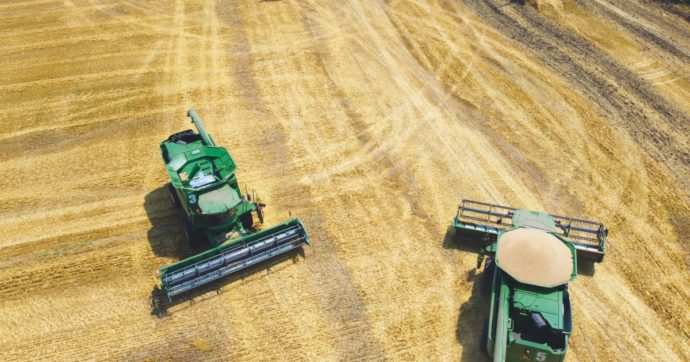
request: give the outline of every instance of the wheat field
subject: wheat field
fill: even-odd
[[[670,1],[629,0],[480,0],[206,1],[10,0],[0,3],[0,104],[0,356],[2,360],[407,360],[482,361],[478,345],[487,302],[477,291],[476,257],[444,242],[446,230],[462,197],[601,221],[611,230],[605,262],[582,270],[570,287],[575,321],[567,361],[690,360],[690,247],[690,6]],[[174,306],[160,319],[150,315],[149,298],[159,268],[191,253],[184,240],[182,226],[165,193],[167,178],[157,145],[170,134],[192,127],[184,112],[194,106],[215,140],[228,148],[237,163],[239,184],[258,191],[267,206],[267,226],[297,214],[307,226],[312,244],[300,255],[282,258],[223,282],[221,287]]]

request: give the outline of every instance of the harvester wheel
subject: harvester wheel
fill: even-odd
[[[481,278],[481,288],[482,292],[487,293],[491,291],[493,281],[495,272],[495,262],[493,258],[487,258],[485,262],[484,269]]]
[[[179,209],[181,206],[180,201],[174,188],[172,184],[170,182],[166,185],[170,196],[172,205],[175,209]]]
[[[487,318],[486,320],[484,320],[480,338],[480,345],[479,347],[481,352],[488,355],[488,348],[487,344],[488,344],[489,322]]]
[[[253,230],[253,217],[250,211],[240,216],[240,220],[244,229],[248,231]]]
[[[185,220],[184,225],[185,235],[187,239],[189,246],[193,247],[197,247],[202,245],[206,240],[205,234],[199,229],[195,229],[191,223]]]
[[[484,272],[487,273],[488,276],[493,277],[493,274],[495,270],[495,262],[493,258],[490,257],[486,259],[486,260],[484,268]]]

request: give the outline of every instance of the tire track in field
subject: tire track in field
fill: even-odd
[[[315,62],[325,75],[324,95],[333,95],[344,118],[332,116],[332,122],[350,126],[352,136],[344,145],[356,157],[374,145],[387,146],[373,149],[379,154],[374,157],[365,152],[361,157],[376,163],[356,161],[337,163],[339,171],[317,179],[329,186],[321,189],[319,200],[342,209],[366,210],[367,219],[348,221],[348,228],[360,231],[354,240],[342,236],[352,234],[341,228],[333,233],[341,236],[338,244],[348,257],[353,276],[359,276],[357,285],[379,285],[380,294],[363,290],[365,305],[371,320],[381,325],[376,331],[386,354],[399,359],[414,356],[435,356],[441,352],[437,346],[411,345],[404,343],[411,335],[434,334],[436,325],[446,323],[428,309],[443,308],[449,305],[440,303],[440,296],[447,297],[447,291],[439,292],[438,280],[428,281],[430,273],[452,280],[445,267],[431,260],[440,256],[434,252],[429,253],[428,246],[437,242],[435,235],[442,235],[445,219],[431,216],[440,209],[445,215],[447,198],[422,171],[436,168],[450,171],[454,166],[477,162],[468,156],[474,147],[467,145],[464,152],[452,146],[470,137],[457,131],[456,106],[433,76],[429,76],[405,50],[393,27],[389,31],[386,9],[349,2],[341,18],[361,29],[350,51],[345,56],[315,40]],[[409,303],[391,316],[383,317],[381,295],[392,295]],[[321,31],[319,21],[302,16],[302,22],[314,33]],[[405,275],[404,286],[397,290],[389,290],[391,282],[399,280],[395,275]],[[412,266],[423,262],[428,260],[427,275],[419,275]],[[404,231],[388,220],[415,224],[414,230]],[[367,180],[362,183],[375,188],[367,191],[352,187],[352,183]],[[376,259],[386,258],[388,263],[366,264],[367,255]],[[377,95],[364,100],[356,96],[363,91]],[[348,215],[334,211],[338,220],[349,219]],[[386,132],[379,132],[379,124],[390,124]],[[346,69],[341,62],[350,57],[354,58]],[[347,178],[341,173],[358,175],[356,179]],[[426,156],[424,144],[433,145]],[[306,105],[299,108],[324,108]],[[320,154],[323,164],[330,163]],[[410,136],[406,135],[409,129],[415,130]],[[335,26],[329,22],[321,27]],[[477,166],[476,174],[484,171]],[[494,152],[484,152],[491,158]],[[434,157],[443,152],[445,157]],[[394,247],[389,240],[396,240]],[[354,157],[348,152],[346,158]],[[322,137],[328,132],[319,132]]]
[[[655,2],[655,5],[659,7],[667,12],[672,14],[678,17],[678,19],[683,20],[690,23],[690,8],[681,3],[673,3],[666,0],[660,0]]]
[[[586,10],[591,7],[596,13],[604,16],[610,19],[617,24],[627,29],[632,33],[645,40],[645,43],[657,49],[656,54],[662,55],[672,54],[676,59],[676,63],[686,64],[690,64],[690,53],[685,49],[681,48],[679,43],[668,40],[656,32],[643,25],[629,14],[623,11],[611,4],[605,4],[602,0],[597,0],[593,2],[585,2],[582,0],[577,0],[577,4],[582,8]],[[685,69],[685,75],[689,75],[688,71]],[[678,70],[683,71],[683,69]]]
[[[580,93],[599,106],[603,115],[630,134],[633,138],[641,141],[641,145],[653,159],[669,166],[667,170],[686,193],[686,197],[690,197],[690,177],[687,172],[690,168],[690,150],[688,136],[690,132],[690,119],[676,109],[657,94],[650,90],[650,86],[626,69],[622,68],[605,54],[576,36],[562,30],[557,26],[543,19],[531,7],[512,6],[505,10],[494,1],[485,2],[476,0],[469,0],[465,2],[479,16],[498,30],[526,48],[554,71],[560,74],[579,89]]]
[[[132,273],[133,260],[129,253],[121,250],[121,243],[115,243],[107,253],[102,254],[103,250],[99,250],[100,256],[89,255],[63,256],[57,261],[53,261],[44,265],[35,265],[29,268],[24,268],[13,271],[3,270],[3,276],[0,280],[0,288],[3,292],[3,302],[24,298],[29,293],[36,297],[48,295],[74,285],[79,280],[87,280],[97,284],[110,282],[114,275],[118,278],[125,278]],[[105,245],[111,243],[106,240]]]
[[[321,82],[323,69],[314,66],[310,52],[300,55],[304,51],[303,44],[310,43],[309,51],[314,46],[307,31],[303,31],[299,24],[300,8],[283,4],[269,4],[249,6],[246,15],[262,25],[254,34],[246,35],[251,44],[264,44],[271,48],[278,45],[277,57],[259,66],[252,60],[251,76],[259,72],[267,78],[256,85],[257,97],[265,98],[269,96],[284,100],[285,109],[274,109],[275,105],[260,102],[260,108],[268,108],[270,121],[279,124],[281,135],[280,153],[286,162],[268,160],[263,164],[279,166],[290,175],[304,173],[319,167],[318,157],[309,157],[318,154],[324,135],[330,132],[318,133],[335,125],[313,119],[308,112],[324,108],[320,101],[320,96],[314,93],[323,88]],[[376,339],[370,334],[371,328],[359,290],[352,280],[349,268],[342,260],[343,256],[338,252],[339,246],[334,243],[335,237],[327,230],[324,218],[316,207],[309,207],[310,201],[314,199],[312,187],[309,183],[289,181],[275,191],[300,209],[306,211],[299,214],[310,226],[309,232],[315,240],[306,261],[308,269],[315,280],[329,280],[323,285],[309,283],[324,317],[330,324],[329,329],[341,337],[329,342],[338,354],[356,359],[382,355]],[[281,74],[286,67],[294,69],[296,74],[290,80],[282,78]],[[302,72],[311,71],[313,75],[310,79],[299,77]],[[282,46],[288,47],[283,52]],[[304,161],[295,162],[296,158]],[[298,24],[294,28],[290,24]]]
[[[445,2],[442,9],[427,9],[422,12],[417,8],[400,4],[394,8],[387,10],[389,18],[405,44],[419,63],[424,65],[442,81],[447,93],[437,96],[435,100],[446,110],[454,110],[458,122],[469,125],[478,130],[489,140],[492,149],[496,149],[501,158],[510,162],[511,166],[488,167],[492,164],[496,164],[495,157],[488,157],[492,162],[477,162],[477,158],[486,153],[485,148],[463,161],[456,156],[456,165],[465,162],[472,162],[472,172],[479,170],[501,173],[500,179],[510,185],[507,189],[517,197],[525,197],[524,204],[534,203],[534,195],[529,184],[517,186],[514,182],[514,174],[504,175],[500,170],[515,168],[526,170],[529,176],[542,188],[548,187],[545,174],[534,163],[523,156],[506,137],[506,133],[501,133],[494,129],[502,120],[488,120],[496,117],[493,103],[508,104],[505,94],[497,95],[491,86],[503,89],[503,84],[495,85],[495,79],[481,79],[482,68],[475,63],[475,58],[486,52],[499,59],[519,57],[516,51],[503,48],[501,43],[486,37],[485,29],[460,26],[469,32],[472,40],[458,42],[448,36],[447,32],[435,37],[432,34],[441,33],[442,28],[434,25],[438,23],[463,24],[468,21],[474,21],[465,16],[459,16],[463,13]],[[469,82],[471,87],[479,86],[492,96],[492,105],[478,105],[469,100],[472,110],[467,110],[467,97],[456,98],[463,93]],[[506,199],[513,198],[504,190],[498,193],[493,186],[482,183],[480,186],[485,194]],[[469,44],[476,43],[474,52],[467,54],[462,48],[464,42]],[[557,198],[569,198],[560,190],[555,190]],[[450,145],[462,139],[462,135],[455,135],[454,139],[449,140]],[[439,42],[435,43],[427,41],[429,32]],[[435,21],[427,21],[430,16],[440,19]],[[414,9],[413,14],[406,14],[404,10],[409,11]],[[484,175],[478,179],[487,179],[490,175]],[[533,117],[525,113],[522,117]],[[549,196],[555,191],[550,189]],[[504,115],[519,118],[511,114]],[[500,203],[498,199],[491,200]],[[453,164],[447,166],[452,169]]]
[[[480,319],[463,315],[465,335],[456,340],[457,307],[470,293],[465,275],[475,257],[440,248],[439,230],[457,205],[455,196],[470,194],[540,205],[539,184],[579,172],[586,175],[569,189],[591,215],[603,215],[615,224],[612,246],[596,277],[582,279],[572,293],[576,323],[569,359],[688,356],[684,257],[672,248],[687,219],[687,206],[672,198],[675,188],[636,146],[627,151],[604,121],[588,111],[602,107],[562,88],[557,61],[575,62],[570,80],[580,92],[595,80],[573,81],[580,67],[647,113],[652,106],[629,88],[641,83],[616,84],[619,73],[607,77],[608,65],[589,65],[585,47],[570,55],[571,40],[556,41],[560,34],[530,29],[536,23],[518,10],[501,8],[520,30],[525,28],[570,59],[554,55],[549,69],[500,34],[485,24],[453,0],[397,2],[350,1],[346,3],[291,1],[125,3],[92,1],[76,7],[74,19],[60,19],[73,13],[59,2],[25,2],[20,6],[0,4],[1,12],[30,15],[4,23],[18,38],[9,44],[28,50],[2,59],[8,82],[59,78],[59,82],[29,83],[0,90],[12,112],[6,112],[0,187],[6,189],[0,212],[5,237],[0,245],[0,290],[7,291],[0,308],[8,332],[0,334],[0,352],[8,359],[194,360],[199,359],[401,359],[456,360],[461,344],[463,359],[479,358],[465,338],[479,338],[472,324]],[[249,273],[227,284],[222,295],[205,295],[193,304],[180,304],[161,321],[148,315],[147,299],[156,268],[173,258],[156,254],[145,233],[166,241],[162,254],[172,254],[165,246],[176,245],[174,219],[163,193],[145,193],[168,182],[155,148],[162,137],[191,126],[183,111],[196,105],[212,134],[238,159],[240,181],[256,185],[269,202],[267,227],[291,209],[298,211],[314,242],[305,259],[272,263],[268,272]],[[523,162],[543,156],[528,143],[538,139],[559,156],[545,155],[547,161],[575,154],[577,159],[538,163],[560,170],[532,169]],[[65,49],[46,47],[46,34],[55,32],[56,44],[70,44],[69,38],[108,41],[76,43]],[[658,25],[652,16],[647,18],[666,42],[670,24]],[[661,45],[648,44],[681,65],[686,63]],[[537,105],[551,90],[557,93],[544,110]],[[529,105],[512,107],[520,98],[516,91],[526,92]],[[507,124],[489,119],[496,113],[516,121]],[[138,31],[148,34],[134,39],[117,35]],[[665,212],[674,213],[674,225],[664,225]],[[455,99],[455,92],[474,92],[468,99]],[[594,146],[566,137],[595,139]],[[662,72],[642,75],[664,81]],[[559,120],[557,111],[578,114]],[[103,34],[85,34],[94,24]],[[464,81],[481,84],[463,90]],[[615,102],[603,111],[619,112]],[[518,137],[529,141],[512,148]],[[648,113],[650,123],[663,116]],[[570,150],[560,152],[565,139]]]
[[[668,11],[664,11],[664,3],[669,0],[633,0],[629,1],[615,0],[593,0],[599,4],[607,7],[611,10],[626,17],[630,17],[636,22],[649,31],[672,42],[674,46],[687,55],[690,55],[690,22],[685,21],[676,13]],[[690,13],[690,4],[678,4],[672,8],[681,9],[685,9],[686,12]]]
[[[635,139],[646,141],[641,143],[642,148],[674,177],[680,188],[679,192],[688,191],[682,187],[688,184],[688,148],[681,138],[688,135],[687,129],[690,124],[686,118],[649,90],[645,83],[617,65],[609,58],[584,41],[562,31],[555,25],[543,20],[532,8],[514,7],[506,10],[491,3],[468,1],[468,5],[481,17],[511,38],[524,46],[547,65],[573,84],[594,103],[606,112],[605,117],[613,118]],[[660,317],[671,323],[675,330],[683,331],[688,322],[674,317],[679,305],[654,295],[635,289],[636,293],[651,306],[655,308]],[[632,270],[622,274],[632,286],[653,281],[654,268],[650,267],[649,273]],[[639,236],[629,243],[649,258],[650,262],[660,263],[659,258]],[[645,235],[650,232],[639,229],[637,235]],[[621,264],[620,268],[636,268],[632,265]],[[667,126],[667,130],[656,128],[656,124]],[[668,128],[676,133],[669,134]]]
[[[359,173],[361,185],[374,185],[384,180],[392,186],[398,181],[392,175],[397,167],[395,160],[396,146],[401,147],[420,126],[413,124],[403,127],[399,124],[381,129],[380,125],[405,121],[405,112],[414,110],[413,102],[406,102],[373,125],[366,122],[361,113],[352,105],[356,103],[338,83],[328,64],[334,61],[332,51],[320,33],[325,30],[308,14],[300,13],[301,23],[309,32],[309,36],[313,41],[314,56],[310,56],[319,72],[323,74],[323,86],[329,95],[333,95],[344,118],[339,127],[347,130],[360,145],[353,147],[351,142],[343,142],[342,147],[348,150],[346,161],[337,163],[318,173],[307,176],[310,183],[335,185],[333,178],[337,178],[345,173]],[[386,354],[399,354],[405,349],[399,346],[393,351],[384,348],[373,333],[371,320],[378,320],[378,313],[373,313],[372,296],[357,298],[356,309],[339,304],[333,316],[343,315],[346,310],[348,317],[355,315],[355,320],[344,323],[352,332],[348,334],[350,340],[343,351],[346,355],[358,358],[380,358]],[[335,190],[326,198],[320,198],[319,204],[326,203],[322,212],[330,213],[328,205],[334,201],[338,204],[349,205],[351,209],[369,209],[381,219],[386,219],[397,216],[396,208],[381,208],[376,205],[351,205],[349,197],[368,194],[371,199],[370,204],[377,196],[366,189],[349,184],[330,188]],[[386,255],[390,253],[389,246],[362,233],[358,240],[342,241],[329,247],[335,249],[347,249],[347,255],[364,255],[368,253]],[[365,269],[370,279],[383,280],[395,280],[396,266],[390,265]],[[351,274],[364,272],[358,263],[353,263],[353,256],[347,256],[349,268],[342,267],[338,268],[339,273],[347,274],[349,280]],[[404,203],[411,205],[415,214],[423,213],[418,204],[408,197]],[[378,225],[377,229],[382,233],[390,235],[395,227]],[[324,163],[335,154],[312,154]],[[319,144],[309,139],[305,147],[313,148]],[[392,325],[404,322],[402,320],[389,320],[385,324]],[[366,295],[370,294],[360,288],[351,292]],[[406,129],[403,134],[390,132],[397,128]],[[361,56],[353,51],[352,55],[359,64]],[[386,191],[404,194],[403,190],[396,189]],[[337,235],[328,234],[327,239],[337,239]],[[388,339],[396,339],[401,336],[389,334]],[[354,220],[350,227],[360,229]],[[431,226],[423,223],[422,228],[428,230]],[[316,108],[312,104],[301,107]],[[366,320],[363,325],[356,320]],[[365,72],[366,65],[359,68]],[[415,185],[410,185],[411,189],[416,189]],[[418,346],[407,346],[411,349]],[[387,141],[380,145],[381,140]]]
[[[573,108],[568,109],[568,112],[576,112],[575,118],[565,113],[563,119],[554,122],[553,117],[559,117],[558,113],[552,114],[545,120],[537,115],[536,122],[528,122],[518,121],[518,124],[511,124],[510,130],[503,129],[492,141],[500,145],[504,142],[507,146],[511,146],[511,139],[518,131],[524,135],[522,128],[536,126],[538,131],[543,131],[553,127],[560,129],[566,127],[571,129],[570,121],[578,121],[583,123],[579,126],[596,127],[585,132],[572,134],[565,133],[567,137],[558,142],[568,147],[573,145],[572,138],[584,137],[597,140],[597,146],[591,148],[587,147],[583,150],[584,145],[578,145],[572,150],[576,152],[574,163],[557,158],[553,160],[558,164],[556,174],[554,179],[554,165],[544,161],[538,162],[539,165],[548,165],[546,170],[551,169],[546,175],[526,175],[522,177],[514,176],[518,179],[529,180],[531,176],[537,179],[541,178],[544,183],[543,188],[549,187],[554,182],[563,178],[562,170],[564,165],[569,164],[591,168],[591,170],[580,170],[591,176],[586,177],[603,178],[604,182],[609,184],[607,193],[611,191],[615,194],[621,195],[625,203],[626,212],[616,211],[627,215],[628,221],[640,218],[649,220],[650,215],[654,215],[655,221],[647,221],[652,225],[657,225],[665,223],[663,211],[657,213],[644,211],[647,203],[656,203],[659,196],[655,187],[662,189],[666,188],[667,180],[659,180],[649,181],[650,185],[655,185],[650,191],[646,185],[644,171],[641,175],[638,169],[631,167],[623,179],[629,181],[616,185],[617,179],[621,176],[620,171],[632,166],[628,159],[621,162],[620,155],[626,152],[619,153],[618,148],[622,145],[606,135],[611,132],[606,124],[598,123],[606,120],[601,117],[591,117],[587,108],[592,105],[569,91],[558,90],[563,82],[558,79],[558,72],[544,72],[547,80],[555,76],[554,82],[550,84],[544,84],[539,81],[539,76],[534,79],[526,79],[520,82],[525,75],[522,71],[513,68],[524,67],[539,70],[542,64],[515,53],[519,52],[520,48],[511,47],[510,42],[506,43],[489,32],[480,30],[480,33],[488,37],[489,44],[473,45],[478,42],[472,38],[466,41],[473,46],[470,54],[456,54],[455,64],[459,63],[461,68],[467,61],[472,62],[472,57],[479,56],[481,60],[486,61],[486,56],[481,56],[486,46],[499,48],[501,53],[508,53],[513,56],[507,56],[489,52],[491,63],[500,67],[501,72],[495,75],[500,78],[507,77],[517,82],[517,86],[528,92],[533,97],[539,94],[539,88],[546,86],[547,90],[553,88],[554,96],[561,96],[566,98],[559,101],[573,104]],[[670,287],[671,293],[666,295],[665,289],[656,287],[648,293],[659,297],[647,299],[641,294],[646,294],[635,286],[642,285],[656,285],[655,280],[663,279],[653,266],[641,273],[636,269],[645,268],[634,264],[629,264],[622,268],[621,263],[616,263],[621,271],[621,277],[615,283],[627,285],[623,276],[627,274],[634,275],[644,274],[644,278],[636,278],[628,289],[621,289],[627,293],[634,293],[630,298],[634,303],[644,305],[640,308],[645,318],[638,321],[631,321],[626,328],[644,329],[647,324],[653,325],[667,319],[668,316],[682,314],[679,310],[687,296],[682,290]],[[626,235],[618,236],[629,240],[625,241],[621,240],[621,245],[625,244],[625,248],[640,251],[631,253],[646,260],[650,260],[650,264],[663,260],[667,260],[674,265],[681,263],[675,250],[676,240],[673,235],[666,234],[669,240],[662,246],[658,243],[652,246],[644,242],[644,235],[659,235],[658,231],[645,230],[641,228],[633,230],[628,226],[616,224],[615,226],[606,224],[614,230],[625,230]],[[562,190],[565,196],[569,196],[573,201],[580,204],[583,209],[581,215],[586,215],[585,211],[591,207],[594,199],[601,199],[601,195],[586,189],[581,189],[584,185],[579,181],[571,185],[566,185]],[[677,355],[683,355],[683,350],[673,338],[669,338],[667,334],[658,329],[648,331],[646,337],[661,340],[669,340],[668,348],[672,349]],[[614,249],[612,245],[607,252],[609,265],[617,260],[630,260],[631,255]],[[441,59],[445,58],[443,51],[433,51],[433,44],[428,44],[427,53],[432,55],[428,61],[421,60],[420,63],[434,64],[434,57]],[[433,9],[433,14],[417,14],[418,16],[404,18],[426,19],[431,24],[440,21],[437,9]],[[461,31],[470,32],[473,28],[466,25],[469,19],[456,17],[461,29],[446,28],[446,31],[456,32]],[[497,88],[495,80],[489,77],[486,83],[480,82],[482,87],[487,88],[484,93],[478,90],[479,96],[484,96],[492,90]],[[610,207],[600,213],[601,217],[609,217],[614,216],[609,211],[622,201],[614,197]],[[590,304],[599,311],[604,306],[615,304],[610,300],[603,300],[599,299]],[[603,165],[603,169],[597,165],[601,162],[602,156],[612,156],[612,150],[616,150],[611,160],[616,160],[615,164],[609,164]],[[518,156],[526,155],[528,157],[536,151],[529,148],[517,149],[513,148],[513,152]],[[512,107],[502,115],[510,119],[514,117],[519,118],[518,114]],[[543,141],[542,132],[537,132],[528,136],[539,142]],[[552,207],[564,208],[558,200],[550,200],[545,197],[544,202],[553,202]],[[508,93],[501,96],[508,97],[507,102],[523,103],[516,99],[511,99],[515,94]],[[517,170],[526,168],[525,163],[516,161],[512,167]],[[514,108],[524,107],[528,108],[539,105],[541,98],[535,98],[536,102],[533,106],[528,103]],[[592,317],[598,322],[605,321],[606,317],[600,314]],[[482,103],[479,107],[484,113],[490,110],[492,105],[484,106]],[[596,340],[600,341],[597,349],[601,347],[607,338],[603,335]],[[621,314],[616,311],[607,311],[610,316],[614,314],[624,318],[625,313]],[[424,32],[415,30],[421,40],[425,41]],[[673,293],[677,294],[672,301],[662,301]],[[516,59],[517,65],[505,64],[512,58]],[[455,84],[453,79],[447,80],[444,77],[444,82],[449,85]],[[583,311],[588,309],[585,303],[576,308]],[[685,328],[682,321],[676,324],[681,331]],[[534,117],[533,112],[530,112],[523,117]],[[658,346],[650,347],[656,352],[660,352]],[[631,199],[628,195],[634,195],[634,204],[631,204]],[[639,166],[644,170],[645,163],[639,162]],[[553,103],[553,99],[543,101],[547,104]],[[403,25],[398,28],[415,28]],[[547,159],[552,155],[546,154],[542,156]],[[649,173],[655,173],[656,170],[645,170]],[[462,14],[463,8],[458,8],[458,13]],[[546,196],[551,197],[552,193],[548,191]],[[574,339],[575,344],[579,344],[580,340]],[[558,130],[558,133],[564,134],[564,130]],[[630,236],[628,234],[636,235],[634,239]],[[440,44],[441,49],[445,49],[444,45]],[[533,189],[526,192],[537,192]],[[551,207],[545,210],[556,210]],[[556,154],[564,154],[559,150]],[[586,326],[594,324],[582,323]],[[483,74],[491,75],[490,71]],[[418,22],[424,25],[424,20]],[[457,73],[462,74],[462,68]],[[588,280],[585,280],[585,289],[587,284]],[[404,9],[405,5],[398,6]],[[443,73],[434,71],[439,75]],[[463,38],[462,34],[457,38]],[[482,72],[481,68],[476,72]],[[674,187],[666,190],[674,190]],[[414,42],[414,37],[410,40]],[[500,103],[500,99],[495,100]],[[521,196],[525,192],[520,192]],[[616,353],[607,355],[612,356]]]

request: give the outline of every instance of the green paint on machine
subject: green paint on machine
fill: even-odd
[[[576,278],[578,258],[593,262],[603,261],[605,240],[609,232],[601,223],[588,220],[578,219],[463,199],[452,225],[453,239],[466,250],[475,251],[479,254],[477,269],[488,256],[487,266],[492,264],[493,277],[485,348],[494,361],[563,361],[568,348],[568,339],[572,331],[572,320],[568,284]]]
[[[242,194],[235,173],[238,168],[227,150],[216,145],[211,135],[207,133],[195,110],[189,109],[188,114],[198,131],[187,130],[173,134],[160,144],[161,154],[171,181],[168,188],[174,204],[182,211],[186,238],[191,245],[209,244],[210,250],[159,269],[161,283],[160,290],[164,292],[169,301],[179,295],[273,257],[308,244],[308,238],[305,228],[297,217],[268,229],[259,231],[254,229],[254,214],[263,224],[263,209],[265,205],[258,200],[255,194]]]

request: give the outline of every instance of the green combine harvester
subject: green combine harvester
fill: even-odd
[[[486,260],[484,270],[492,281],[488,320],[482,335],[482,349],[497,361],[563,361],[567,352],[568,338],[572,330],[571,308],[567,284],[577,276],[577,259],[593,262],[603,262],[605,242],[608,232],[603,223],[548,214],[469,200],[462,200],[452,226],[452,238],[464,249],[478,252],[477,269]]]
[[[192,245],[209,245],[209,250],[160,269],[158,273],[161,281],[160,290],[166,295],[169,302],[179,295],[273,257],[308,244],[307,232],[298,218],[293,218],[269,229],[258,231],[254,229],[253,212],[263,225],[263,204],[248,193],[241,193],[235,173],[237,168],[227,149],[216,145],[211,136],[205,130],[194,110],[190,109],[187,114],[197,128],[198,133],[188,130],[176,133],[160,144],[160,151],[171,181],[168,185],[173,204],[184,213],[183,223],[187,240]]]

